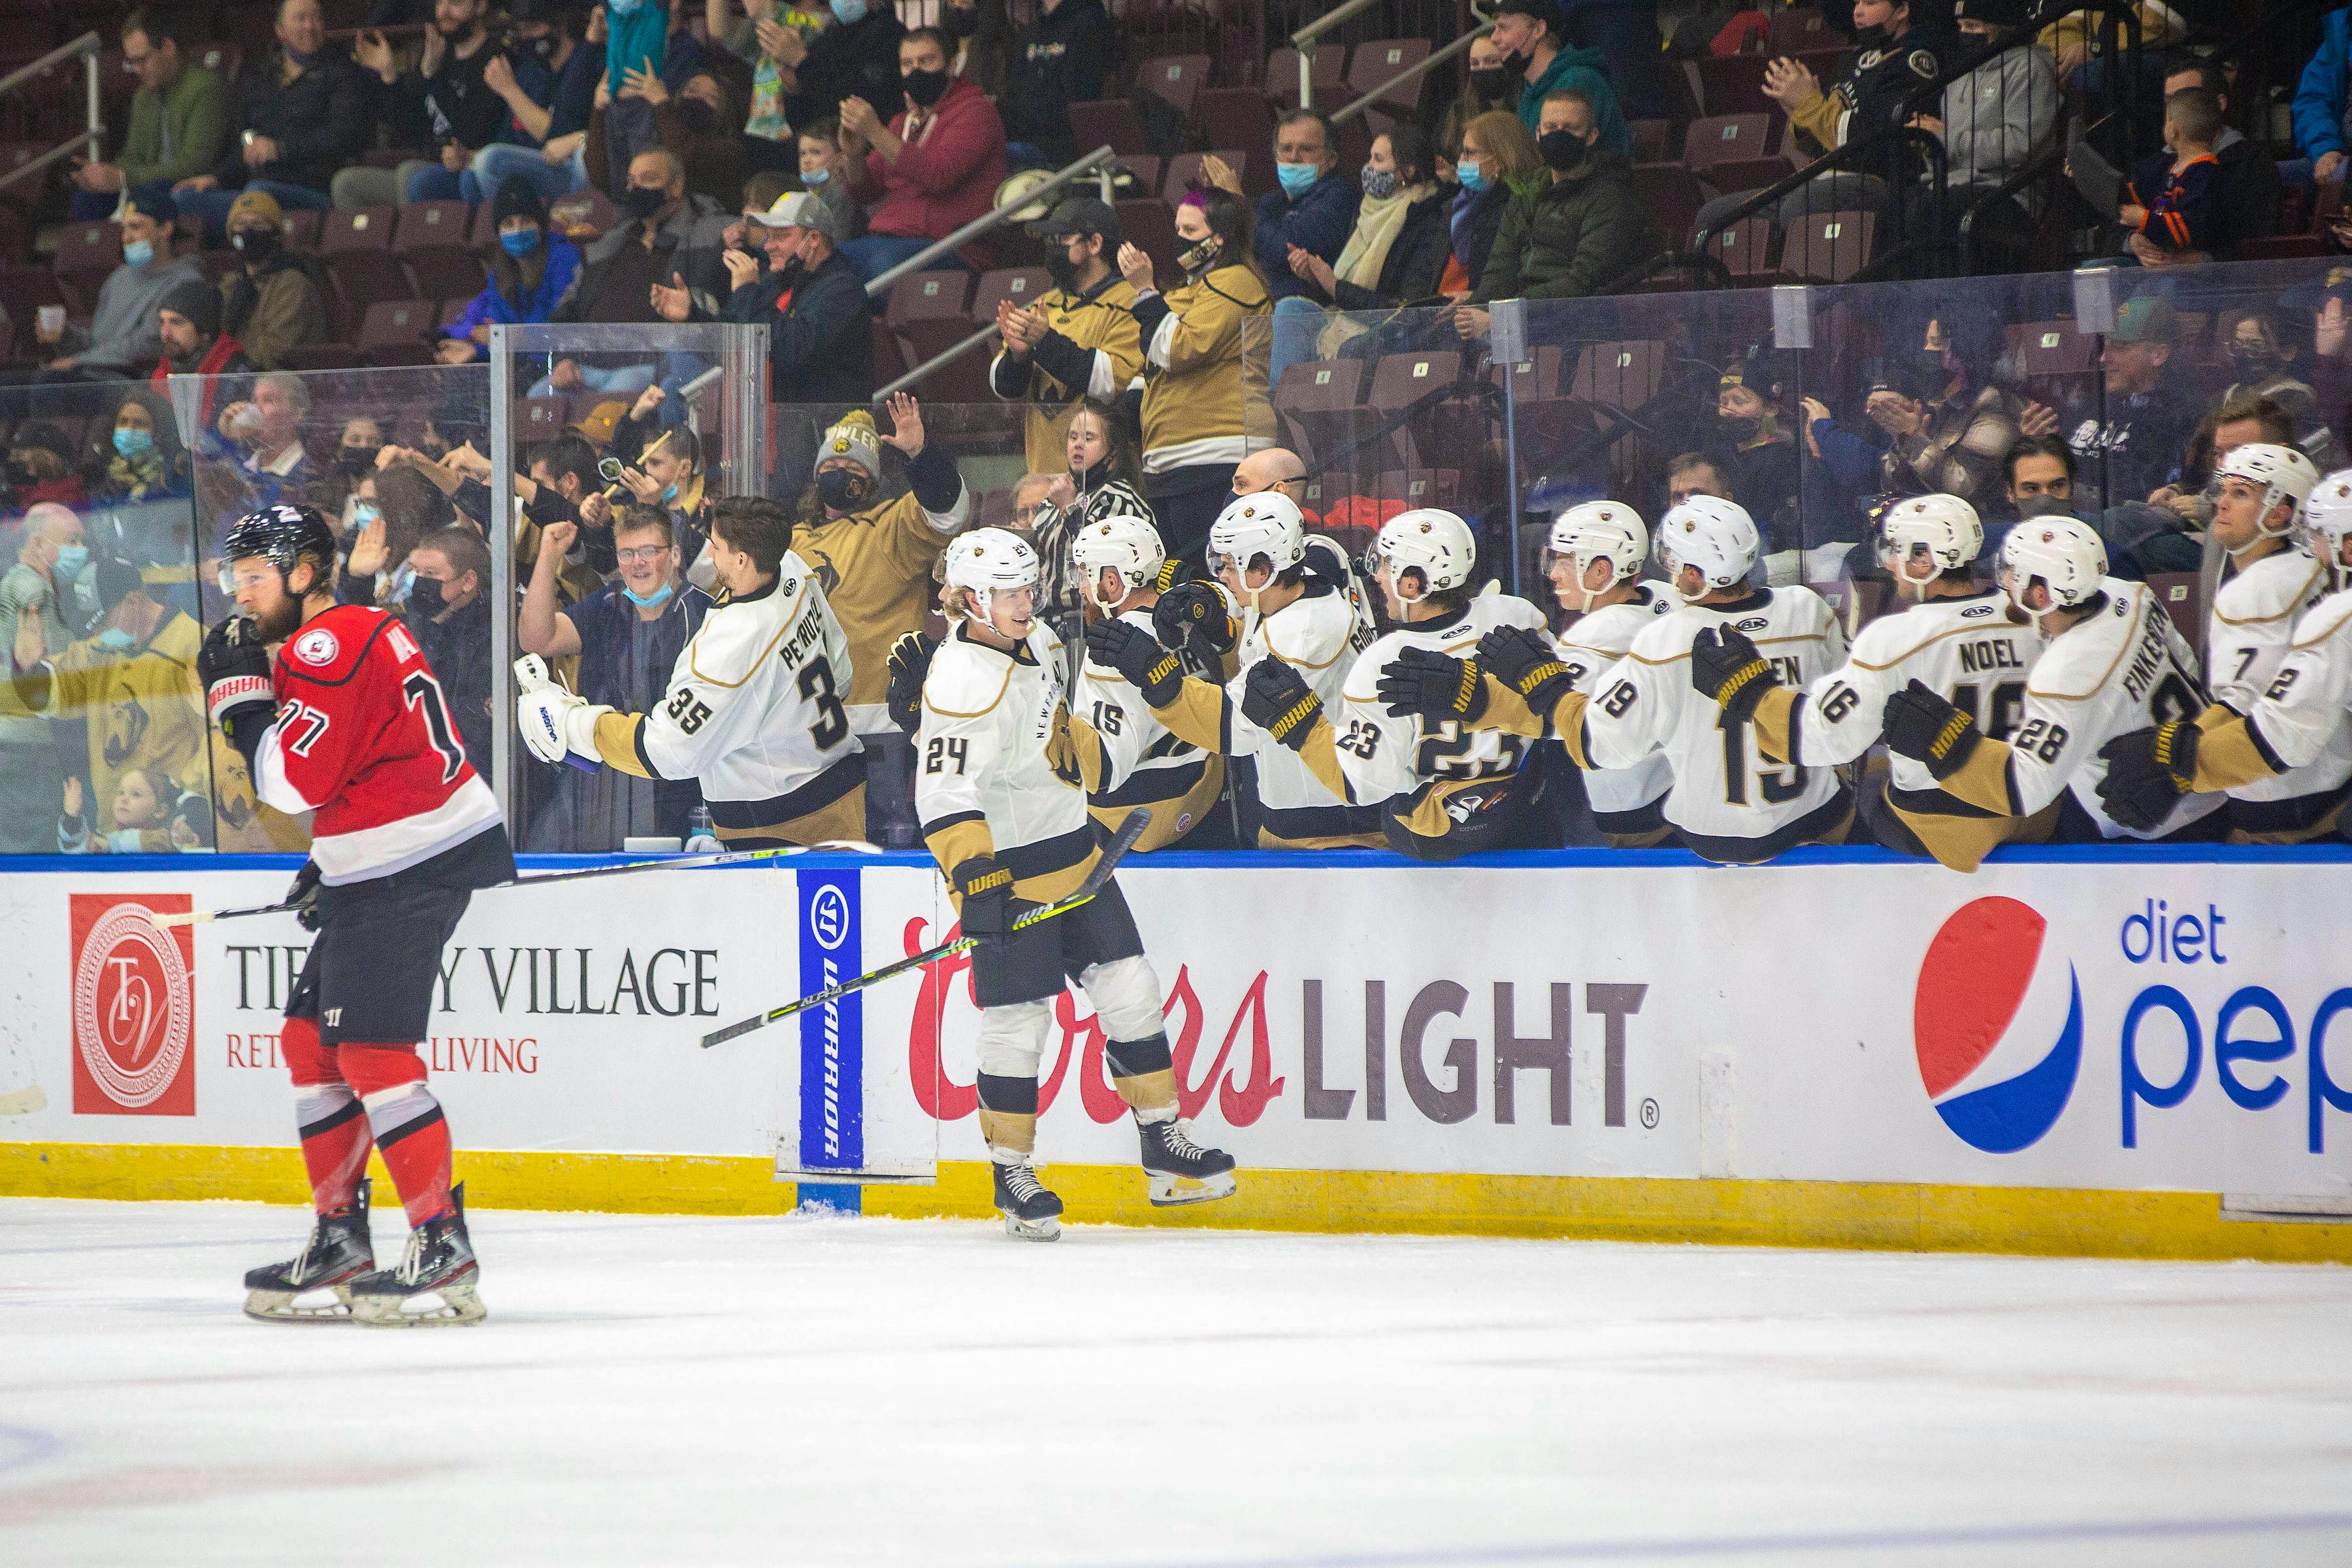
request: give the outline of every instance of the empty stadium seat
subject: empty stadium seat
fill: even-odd
[[[1842,282],[1862,268],[1869,261],[1874,227],[1874,214],[1846,211],[1829,214],[1814,214],[1789,226],[1784,237],[1780,270],[1792,279],[1819,282]]]
[[[915,321],[945,318],[960,321],[966,320],[966,304],[972,275],[961,270],[936,270],[908,275],[890,288],[882,317],[895,327]]]
[[[1200,90],[1205,84],[1211,69],[1211,59],[1207,54],[1185,54],[1146,59],[1138,67],[1133,83],[1137,88],[1146,89],[1170,103],[1181,113],[1188,115]]]
[[[1200,91],[1194,101],[1192,123],[1202,138],[1213,146],[1271,149],[1274,137],[1274,116],[1265,94],[1255,88],[1209,88]],[[1245,188],[1249,176],[1244,173]]]
[[[437,308],[426,300],[414,299],[379,301],[370,305],[363,313],[356,342],[362,350],[372,350],[389,344],[420,344],[435,328]]]
[[[1124,242],[1135,245],[1152,259],[1163,284],[1174,286],[1174,258],[1179,248],[1174,229],[1172,205],[1161,200],[1140,198],[1118,201],[1114,208],[1119,220]]]
[[[1150,153],[1151,149],[1139,118],[1129,101],[1123,99],[1075,102],[1067,106],[1074,143],[1082,153],[1108,143],[1119,155]]]
[[[369,206],[353,208],[335,208],[324,215],[319,247],[322,254],[332,256],[354,252],[390,251],[397,224],[397,208],[391,206]]]
[[[1760,54],[1740,54],[1728,56],[1705,56],[1695,61],[1701,84],[1702,103],[1709,117],[1750,113],[1770,113],[1778,105],[1765,94],[1763,85],[1767,57]]]
[[[417,298],[443,299],[478,291],[488,279],[485,260],[470,250],[436,248],[400,256]]]
[[[1785,10],[1772,18],[1764,52],[1768,58],[1832,48],[1843,49],[1849,45],[1846,37],[1829,26],[1817,9],[1808,6]]]
[[[393,247],[397,254],[436,248],[465,249],[471,244],[468,232],[474,218],[474,205],[460,200],[414,202],[398,208],[394,232]]]
[[[1662,119],[1630,120],[1629,127],[1633,145],[1633,161],[1637,163],[1675,162],[1677,153],[1672,121]]]
[[[1734,279],[1767,279],[1775,276],[1769,258],[1773,224],[1769,217],[1758,216],[1740,220],[1709,240],[1706,253],[1723,265]]]
[[[120,224],[110,221],[68,223],[61,231],[53,266],[59,274],[95,271],[110,272],[123,263]]]
[[[1667,355],[1665,343],[1654,341],[1623,341],[1592,344],[1582,352],[1566,389],[1571,398],[1627,410],[1641,408],[1654,396],[1661,382]]]
[[[1685,167],[1720,194],[1760,188],[1789,174],[1788,164],[1770,150],[1767,139],[1771,130],[1770,116],[1759,112],[1711,116],[1692,122],[1685,135],[1682,161]]]
[[[1339,95],[1344,89],[1347,48],[1334,43],[1316,48],[1311,68],[1316,107],[1329,110],[1340,107]],[[1299,50],[1286,46],[1274,50],[1267,59],[1264,79],[1264,95],[1288,109],[1300,103]]]
[[[382,301],[412,299],[411,285],[399,263],[387,249],[348,251],[329,256],[326,265],[333,293],[329,302],[331,323],[339,341],[352,342],[368,308]]]
[[[1350,54],[1344,81],[1347,98],[1351,101],[1371,93],[1402,71],[1420,63],[1429,56],[1432,47],[1427,38],[1388,38],[1360,43]],[[1382,93],[1374,105],[1407,115],[1418,113],[1432,73],[1425,72]]]
[[[1024,309],[1052,290],[1051,274],[1044,268],[999,268],[981,275],[971,311],[971,320],[978,325],[994,324],[999,302],[1007,301]]]

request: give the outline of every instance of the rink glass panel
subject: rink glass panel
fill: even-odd
[[[22,617],[42,626],[40,654],[58,673],[39,708],[40,683],[0,679],[0,854],[195,852],[242,847],[251,814],[239,761],[226,795],[216,783],[223,760],[209,744],[192,660],[202,637],[198,593],[198,531],[190,503],[190,450],[163,393],[143,382],[17,388],[10,447],[60,446],[83,491],[0,521],[0,641],[13,647]],[[127,456],[113,442],[117,425],[146,430],[152,445]],[[62,809],[70,791],[78,796],[82,834],[66,833]]]

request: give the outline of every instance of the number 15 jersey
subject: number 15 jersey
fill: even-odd
[[[280,647],[272,671],[280,716],[256,749],[252,772],[257,796],[266,804],[287,814],[313,813],[311,855],[326,885],[339,886],[392,876],[501,824],[497,800],[468,762],[439,682],[415,639],[397,618],[372,607],[338,605],[309,620]]]

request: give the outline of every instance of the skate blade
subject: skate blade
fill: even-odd
[[[339,1284],[325,1289],[331,1289],[333,1300],[298,1305],[303,1296],[316,1296],[320,1290],[299,1292],[249,1290],[244,1309],[246,1315],[258,1321],[299,1323],[335,1323],[353,1321],[354,1312],[348,1285]]]
[[[1059,1239],[1062,1225],[1056,1216],[1032,1222],[1024,1222],[1012,1213],[1000,1211],[1003,1215],[1008,1235],[1017,1238],[1035,1242],[1050,1242]]]
[[[392,1328],[470,1325],[483,1321],[487,1314],[471,1279],[465,1279],[407,1297],[383,1295],[358,1295],[353,1298],[353,1320],[364,1326]]]
[[[1179,1206],[1218,1200],[1233,1195],[1237,1189],[1237,1182],[1232,1172],[1199,1178],[1147,1172],[1150,1181],[1150,1202],[1156,1206]]]

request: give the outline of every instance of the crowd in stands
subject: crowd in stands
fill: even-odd
[[[1612,291],[1718,226],[1756,237],[1741,280],[1917,273],[1885,240],[1978,206],[1979,260],[2014,269],[2098,258],[2131,271],[2095,363],[2056,379],[2027,373],[2011,312],[1922,290],[1833,381],[1808,381],[1759,330],[1695,337],[1649,402],[1640,441],[1588,443],[1539,472],[1560,497],[1621,496],[1651,513],[1696,494],[1738,500],[1762,529],[1769,581],[1881,583],[1867,530],[1889,497],[1942,491],[1971,501],[1993,542],[2019,518],[2063,509],[2095,522],[2121,576],[2196,570],[2216,460],[2241,444],[2284,440],[2333,470],[2352,398],[2352,281],[2226,312],[2184,306],[2167,278],[2205,262],[2352,249],[2341,193],[2351,12],[2329,15],[2293,96],[2291,146],[2232,108],[2235,64],[2171,11],[2147,26],[2145,121],[2059,157],[2070,118],[2116,69],[2095,33],[2020,0],[1717,9],[1659,39],[1651,7],[1502,0],[1491,27],[1421,85],[1419,111],[1337,110],[1363,81],[1307,110],[1270,65],[1245,139],[1154,102],[1104,0],[1043,0],[1016,21],[999,0],[706,1],[388,0],[366,12],[285,0],[232,70],[205,62],[219,19],[189,6],[142,5],[116,27],[128,102],[104,159],[61,164],[30,216],[58,255],[0,296],[16,362],[0,378],[8,466],[0,506],[0,640],[58,671],[44,693],[0,692],[0,851],[285,844],[300,836],[234,781],[234,752],[125,712],[196,698],[174,651],[208,609],[205,546],[238,510],[289,499],[319,506],[344,535],[343,595],[401,613],[442,667],[470,754],[488,765],[491,550],[487,381],[375,406],[324,395],[310,372],[480,364],[494,325],[758,323],[767,329],[766,400],[808,416],[778,422],[768,492],[802,509],[801,549],[869,596],[878,637],[921,625],[940,541],[908,522],[898,420],[875,395],[925,356],[882,279],[1008,197],[1008,180],[1091,150],[1094,109],[1124,102],[1160,134],[1099,194],[1089,180],[924,265],[995,339],[958,370],[960,395],[1004,406],[1020,465],[979,484],[971,520],[1013,524],[1040,546],[1047,610],[1074,633],[1082,616],[1066,543],[1090,519],[1144,516],[1178,561],[1197,561],[1212,521],[1234,497],[1279,488],[1349,543],[1404,502],[1326,493],[1333,449],[1288,412],[1296,379],[1409,353],[1457,355],[1460,383],[1478,378],[1497,300],[1575,300]],[[562,663],[593,700],[642,711],[710,600],[693,577],[715,479],[713,428],[684,403],[679,356],[581,353],[536,362],[515,392],[566,409],[515,456],[517,647]],[[525,848],[598,847],[690,830],[690,787],[536,771]],[[1453,499],[1492,542],[1483,571],[1505,577],[1550,510],[1531,492],[1517,539],[1498,485],[1465,482]],[[1754,67],[1741,162],[1701,163],[1706,89],[1735,75],[1685,58]],[[1807,224],[1861,214],[1881,237],[1811,273],[1794,260]],[[1491,421],[1467,450],[1426,469],[1499,465]],[[1573,347],[1553,367],[1552,407],[1580,403]],[[884,788],[872,837],[909,840]],[[196,512],[175,534],[140,509],[175,502]],[[852,549],[855,529],[888,519],[891,548]]]

